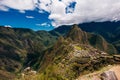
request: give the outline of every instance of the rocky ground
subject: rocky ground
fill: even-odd
[[[79,77],[75,80],[101,80],[101,74],[102,74],[106,72],[110,72],[110,71],[114,72],[116,77],[118,78],[114,80],[120,80],[120,65],[107,65],[109,66],[105,67],[98,71],[85,75]],[[102,79],[105,80],[110,80],[108,79]],[[114,79],[109,79],[112,80]]]
[[[118,79],[119,80],[120,80],[120,65],[116,65],[118,66],[113,66],[110,70],[110,71],[114,71]]]

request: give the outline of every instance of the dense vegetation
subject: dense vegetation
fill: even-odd
[[[27,66],[31,66],[40,58],[38,57],[43,55],[42,52],[43,51],[49,47],[53,45],[56,40],[56,37],[53,36],[48,33],[49,32],[44,31],[40,31],[36,32],[32,30],[28,29],[21,29],[16,28],[12,29],[13,28],[0,27],[0,70],[5,71],[7,75],[7,72],[17,73],[18,72],[22,69]],[[6,75],[3,76],[6,77]],[[0,74],[2,74],[1,72]]]

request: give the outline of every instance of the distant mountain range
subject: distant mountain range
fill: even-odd
[[[117,62],[114,58],[114,57],[110,58],[111,56],[120,52],[119,47],[120,49],[120,43],[119,39],[120,33],[120,22],[101,22],[96,23],[92,22],[94,23],[88,23],[76,25],[68,26],[61,26],[51,31],[34,31],[29,29],[15,28],[3,27],[2,25],[0,28],[0,78],[4,80],[10,79],[13,80],[16,76],[16,74],[21,74],[19,73],[23,71],[23,69],[29,66],[31,66],[33,70],[34,69],[40,71],[40,76],[46,79],[42,79],[44,80],[48,80],[44,77],[50,76],[47,78],[54,78],[62,80],[68,79],[71,80],[79,75],[79,71],[92,70],[96,70],[95,66],[86,63],[89,61],[89,60],[95,64],[100,64],[96,66],[99,67],[104,66],[107,64],[112,64]],[[86,69],[82,68],[82,70],[80,70],[81,64],[82,64],[87,67],[88,66],[93,66]],[[109,56],[106,58],[100,58],[104,56],[102,55]],[[65,71],[61,71],[63,67]],[[94,60],[96,60],[99,62],[94,62]],[[71,69],[73,66],[75,70]],[[69,74],[70,73],[72,73],[67,75],[67,70]],[[102,63],[102,61],[104,62],[106,63]],[[54,74],[54,73],[58,73],[58,74]],[[61,75],[60,74],[63,74],[63,76]]]

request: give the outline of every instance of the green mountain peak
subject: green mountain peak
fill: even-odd
[[[82,43],[84,43],[82,44],[87,43],[87,36],[86,32],[82,31],[77,25],[73,25],[72,27],[66,36],[67,38],[71,38],[72,40],[76,42]]]

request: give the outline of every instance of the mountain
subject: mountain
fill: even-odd
[[[112,38],[117,38],[117,36],[119,36],[120,31],[119,33],[120,29],[119,31],[120,27],[120,22],[92,22],[90,23],[83,23],[78,25],[81,29],[87,32],[89,32],[99,34],[103,36],[107,41],[112,42],[115,40],[117,40]],[[63,35],[67,33],[71,28],[71,26],[70,26],[65,25],[61,26],[57,28],[53,29],[55,30],[50,31],[51,33],[62,34]]]
[[[87,36],[88,36],[86,32],[82,31],[77,25],[73,25],[73,26],[69,32],[67,33],[66,37],[71,39],[76,42],[81,43],[81,44],[88,43]]]
[[[120,22],[91,22],[93,23],[89,23],[79,24],[79,27],[80,25],[82,29],[88,32],[90,32],[102,35],[106,40],[110,42],[114,42],[116,39],[118,35],[119,37],[120,31],[119,33],[120,26]]]
[[[68,79],[70,80],[74,79],[80,75],[80,71],[82,74],[87,73],[99,69],[99,68],[107,65],[110,64],[118,63],[120,59],[112,56],[117,53],[116,49],[113,45],[109,43],[101,36],[97,34],[86,32],[81,29],[76,25],[72,25],[74,26],[69,26],[63,27],[64,31],[61,31],[61,27],[48,32],[46,31],[34,31],[30,29],[17,28],[1,27],[0,28],[0,78],[3,80],[11,79],[12,80],[17,77],[21,77],[21,75],[27,67],[31,67],[33,70],[37,70],[38,74],[36,78],[39,80],[51,80],[49,79],[62,80]],[[30,73],[23,74],[29,77]]]
[[[89,32],[96,33],[94,34],[99,34],[104,37],[107,41],[111,43],[116,47],[119,52],[120,52],[120,40],[119,42],[120,38],[120,22],[119,21],[117,22],[102,22],[94,23],[96,22],[83,24],[79,25],[82,26],[81,28],[86,31]]]
[[[105,51],[110,54],[111,52],[111,54],[116,53],[117,53],[117,52],[114,46],[113,45],[108,43],[102,36],[94,34],[88,33],[84,31],[83,31],[76,25],[74,25],[70,31],[68,33],[66,37],[69,38],[78,43],[84,44],[88,44],[94,47],[103,51]]]
[[[78,76],[83,75],[88,73],[93,72],[96,70],[98,70],[102,67],[106,66],[110,64],[115,64],[119,63],[119,59],[118,62],[115,57],[106,52],[101,50],[99,47],[100,46],[103,48],[110,48],[109,46],[110,44],[106,42],[103,38],[104,37],[99,36],[99,34],[96,38],[96,35],[89,33],[86,32],[81,30],[77,25],[74,25],[67,34],[63,37],[59,37],[58,41],[52,47],[45,51],[42,62],[40,62],[39,69],[40,72],[39,77],[40,80],[52,80],[50,79],[57,80],[75,80]],[[91,44],[90,40],[92,40],[96,39],[97,41],[96,40],[93,46],[93,44]],[[115,48],[113,46],[113,52]],[[98,45],[98,46],[95,47],[94,45]],[[105,45],[100,45],[103,44]],[[94,39],[93,38],[94,36]]]
[[[103,37],[104,37],[104,39],[108,42],[112,44],[116,47],[119,52],[120,52],[120,40],[119,42],[120,38],[120,22],[119,21],[117,22],[95,22],[87,23],[79,24],[78,26],[84,31],[100,35]],[[55,30],[50,31],[51,34],[53,34],[53,33],[57,35],[55,36],[61,35],[65,35],[67,32],[68,34],[68,32],[71,28],[71,26],[67,26],[63,25],[64,26],[61,26],[57,28],[53,29]]]
[[[41,57],[42,55],[42,53],[41,52],[49,47],[55,42],[56,38],[49,34],[48,32],[44,31],[39,31],[35,32],[35,31],[29,29],[13,28],[4,27],[0,27],[0,71],[1,69],[0,73],[0,76],[2,76],[9,78],[11,76],[10,73],[7,72],[15,73],[19,72],[21,69],[27,66],[30,66],[34,64],[34,62],[36,62],[40,55]],[[1,72],[5,72],[5,73],[3,76],[2,73]],[[9,77],[6,76],[8,75]],[[6,80],[6,78],[4,79]]]

